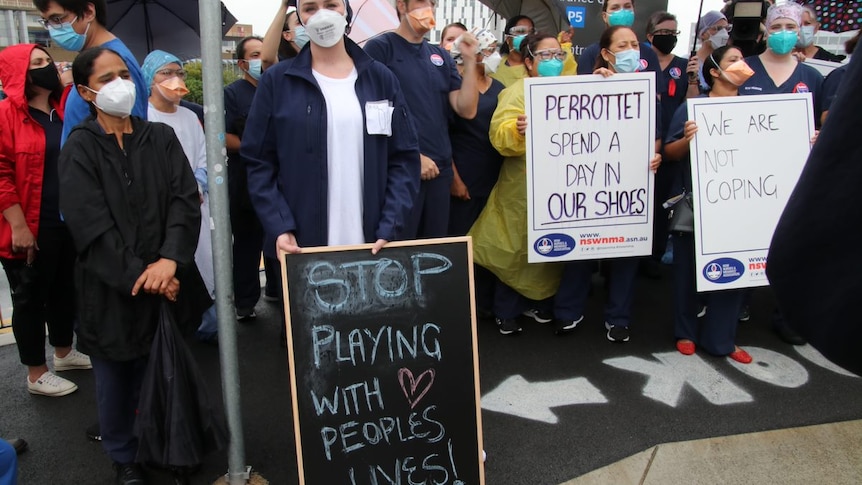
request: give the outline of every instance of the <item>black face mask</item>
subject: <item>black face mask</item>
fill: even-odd
[[[51,63],[41,68],[33,69],[28,71],[30,78],[32,84],[39,87],[43,88],[52,92],[59,90],[61,85],[56,67],[53,63]]]
[[[670,54],[672,50],[673,50],[677,43],[677,36],[671,35],[654,35],[652,43],[658,50],[664,54]]]

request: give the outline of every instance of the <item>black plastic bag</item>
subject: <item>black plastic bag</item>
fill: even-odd
[[[174,322],[174,316],[166,300],[161,304],[159,325],[154,338],[147,368],[142,385],[135,428],[135,434],[140,441],[136,461],[143,463],[151,463],[167,467],[193,467],[201,463],[207,454],[224,448],[229,440],[223,412],[206,388],[202,374]]]

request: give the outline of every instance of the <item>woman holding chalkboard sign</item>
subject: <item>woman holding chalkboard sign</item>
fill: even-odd
[[[345,35],[352,12],[344,0],[299,0],[298,5],[299,19],[312,41],[299,54],[268,69],[261,78],[249,115],[240,152],[247,164],[249,192],[266,234],[265,254],[276,257],[276,247],[289,253],[299,253],[302,246],[348,245],[374,242],[374,254],[387,242],[399,237],[419,189],[420,165],[417,134],[397,79],[384,65],[374,60]]]
[[[617,258],[603,261],[609,268],[609,295],[605,308],[604,323],[609,341],[616,342],[626,342],[630,339],[629,331],[631,308],[639,259],[635,258]],[[554,314],[557,333],[564,333],[572,330],[583,320],[584,312],[591,285],[593,261],[572,261],[564,264],[564,270],[559,289],[554,299]],[[603,32],[599,42],[599,52],[594,69],[594,73],[606,77],[636,72],[640,66],[641,56],[637,36],[631,28],[620,25],[610,27]],[[660,144],[661,111],[656,108],[656,154],[649,162],[649,167],[654,173],[661,165]]]
[[[748,353],[735,345],[736,332],[738,324],[737,318],[743,302],[744,290],[729,290],[708,292],[702,295],[708,310],[703,318],[697,319],[701,304],[696,291],[694,238],[692,233],[670,230],[674,249],[673,271],[674,275],[674,324],[677,350],[685,355],[695,354],[697,344],[712,355],[726,355],[737,362],[748,364],[753,360]],[[713,97],[737,96],[739,87],[753,74],[739,49],[726,46],[717,49],[703,61],[702,75],[710,88],[706,96]],[[692,187],[692,177],[689,159],[689,144],[698,130],[695,120],[688,120],[688,110],[686,105],[680,105],[668,129],[668,135],[665,139],[665,154],[668,159],[678,161],[681,165],[684,186],[688,192]],[[684,199],[677,204],[685,204]]]

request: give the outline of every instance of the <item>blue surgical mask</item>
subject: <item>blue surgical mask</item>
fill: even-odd
[[[563,69],[563,61],[554,58],[547,60],[543,60],[538,63],[537,72],[540,77],[552,77],[559,76]]]
[[[796,46],[800,48],[806,48],[810,46],[814,43],[814,31],[815,29],[813,25],[809,25],[807,26],[802,26],[800,29],[799,41],[798,41]]]
[[[609,26],[624,26],[629,27],[633,24],[635,16],[633,10],[621,9],[608,14],[608,22]]]
[[[514,50],[518,52],[520,52],[521,44],[524,39],[527,35],[518,35],[513,37],[512,45]]]
[[[306,31],[305,27],[299,25],[295,30],[295,35],[294,42],[301,50],[310,40],[310,38]]]
[[[795,46],[799,37],[797,32],[793,31],[783,30],[782,31],[774,32],[769,35],[767,42],[769,48],[773,50],[773,52],[779,55],[785,55],[791,52]]]
[[[259,80],[261,76],[262,68],[262,63],[261,59],[252,59],[247,61],[249,66],[247,73],[255,80]]]
[[[615,72],[620,73],[635,73],[640,66],[640,51],[636,49],[630,49],[614,53],[615,58],[615,62],[613,65]]]
[[[72,25],[77,20],[77,16],[72,22],[63,23],[60,27],[49,27],[49,34],[53,41],[62,48],[71,51],[80,51],[84,46],[86,39],[86,33],[88,32],[90,24],[88,24],[84,33],[80,34],[75,31]]]

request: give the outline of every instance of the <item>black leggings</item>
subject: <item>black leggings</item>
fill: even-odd
[[[49,341],[53,347],[70,347],[73,341],[73,328],[76,317],[73,273],[76,254],[71,236],[65,227],[57,228],[40,228],[37,240],[38,250],[33,265],[27,265],[25,259],[0,259],[10,285],[13,308],[12,323],[21,363],[28,366],[39,366],[45,364],[45,323],[48,327]]]

